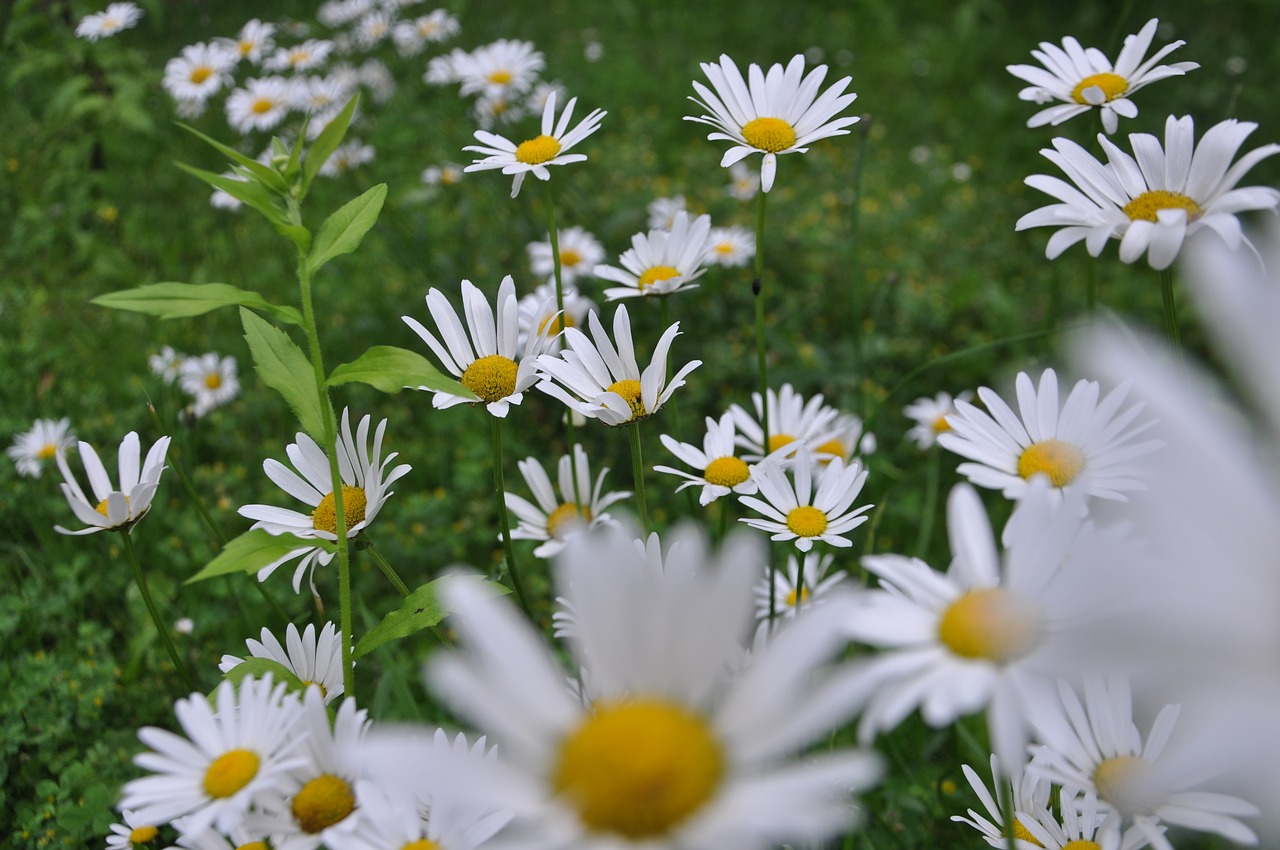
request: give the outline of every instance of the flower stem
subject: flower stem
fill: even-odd
[[[1086,253],[1086,288],[1087,310],[1092,315],[1096,310],[1097,306],[1097,286],[1095,268],[1095,258],[1090,254]]]
[[[935,447],[930,453],[927,470],[926,489],[924,500],[924,507],[918,532],[915,550],[916,557],[926,559],[927,550],[930,545],[937,506],[939,487],[941,455],[939,450]]]
[[[198,689],[177,650],[167,627],[163,622],[150,591],[127,528],[121,530],[124,550],[133,570],[135,579],[154,626],[167,650],[177,670],[182,677],[187,688],[192,692]]]
[[[1182,348],[1179,326],[1176,313],[1176,305],[1173,290],[1173,278],[1171,268],[1165,268],[1159,272],[1166,330],[1168,336],[1176,352],[1181,356]]]
[[[505,488],[502,459],[502,436],[501,432],[502,418],[490,415],[491,425],[495,496],[501,521],[503,548],[508,571],[515,593],[523,611],[530,621],[536,623],[516,564],[511,536],[509,516],[505,501]]]
[[[565,311],[562,262],[559,248],[558,231],[556,217],[554,188],[550,180],[546,187],[547,222],[553,265],[553,274],[556,296],[556,307],[560,317],[558,321],[561,333],[567,326],[567,315]],[[573,419],[573,412],[569,411],[566,417],[566,433],[572,476],[573,496],[576,504],[582,505],[583,501],[579,483],[577,455],[575,451],[576,437],[576,429]]]
[[[644,470],[639,431],[639,425],[638,421],[632,421],[628,427],[631,449],[634,483],[641,523],[646,536],[651,532],[651,526],[648,511],[644,480]]]
[[[368,552],[375,563],[401,596],[406,597],[410,596],[410,590],[392,566],[370,541],[366,539]]]
[[[673,393],[667,402],[672,411],[674,431],[674,437],[677,441],[681,441],[683,437],[678,401],[679,393]],[[670,325],[668,301],[668,296],[659,296],[660,314],[660,326],[664,332]],[[692,488],[686,488],[684,491],[688,510],[691,515],[695,512],[695,506]],[[664,374],[670,374],[670,353],[668,349],[667,360],[664,369]]]
[[[756,231],[756,249],[754,263],[753,293],[755,297],[755,313],[758,381],[762,407],[761,426],[762,424],[764,452],[767,456],[770,439],[770,426],[767,402],[768,380],[765,341],[765,316],[763,286],[764,262],[763,246],[765,215],[767,193],[760,189],[757,196]]]
[[[805,572],[805,556],[801,555],[797,557],[798,570],[796,582],[794,590],[795,594],[795,607],[794,616],[798,618],[800,610],[805,600],[805,586],[804,582]]]

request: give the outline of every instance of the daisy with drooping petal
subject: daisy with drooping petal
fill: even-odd
[[[605,508],[632,495],[628,490],[603,493],[604,480],[611,469],[603,467],[592,486],[587,453],[580,444],[575,444],[576,467],[576,485],[574,476],[575,464],[568,454],[558,460],[557,476],[559,496],[540,462],[533,456],[518,462],[518,467],[535,500],[535,504],[514,493],[505,493],[506,507],[517,517],[518,525],[512,532],[512,538],[543,541],[534,551],[535,557],[548,558],[558,554],[571,535],[614,522]]]
[[[5,451],[14,462],[19,474],[31,477],[39,478],[42,474],[45,462],[54,460],[74,445],[77,439],[70,432],[70,420],[66,416],[59,420],[37,419],[29,430],[15,435],[13,444]]]
[[[526,174],[530,173],[544,181],[551,179],[547,166],[568,164],[587,160],[586,154],[566,154],[570,149],[596,131],[607,112],[600,109],[593,110],[570,131],[569,126],[577,98],[570,98],[557,124],[555,117],[556,98],[551,96],[542,114],[540,135],[516,144],[501,136],[482,130],[474,132],[475,138],[485,144],[466,146],[464,150],[483,154],[485,158],[475,161],[463,170],[468,172],[484,170],[501,169],[503,174],[514,175],[511,196],[516,197]]]
[[[1212,126],[1196,145],[1192,117],[1167,117],[1164,145],[1151,134],[1129,134],[1134,156],[1130,157],[1102,135],[1098,137],[1109,158],[1105,166],[1076,143],[1058,137],[1042,154],[1066,173],[1072,184],[1050,175],[1031,175],[1024,182],[1060,201],[1020,217],[1016,230],[1044,226],[1059,227],[1047,244],[1046,255],[1050,260],[1083,239],[1091,256],[1099,256],[1110,238],[1120,239],[1119,256],[1122,262],[1133,263],[1145,253],[1153,269],[1169,268],[1186,240],[1202,229],[1213,230],[1230,248],[1251,244],[1243,234],[1237,214],[1244,211],[1280,208],[1280,189],[1260,186],[1237,188],[1237,183],[1260,161],[1280,152],[1280,144],[1267,144],[1232,162],[1239,148],[1258,125],[1231,119]]]
[[[751,230],[738,225],[728,227],[711,229],[708,235],[709,248],[707,258],[709,262],[725,267],[740,267],[749,264],[755,256],[755,237]]]
[[[217,353],[211,352],[198,357],[186,357],[179,369],[179,383],[183,391],[194,399],[194,414],[198,418],[223,405],[237,396],[240,388],[235,357],[230,356],[220,357]]]
[[[83,441],[78,442],[78,450],[93,493],[93,502],[86,497],[69,467],[63,452],[55,452],[54,458],[64,479],[61,488],[77,518],[88,527],[75,531],[55,525],[55,530],[62,534],[85,535],[103,530],[128,529],[149,511],[161,474],[165,468],[164,461],[170,441],[168,436],[161,437],[148,451],[145,460],[141,460],[140,443],[137,432],[130,432],[121,442],[119,450],[119,489],[115,489],[99,456],[91,445]]]
[[[1121,410],[1129,391],[1127,386],[1118,387],[1101,398],[1099,383],[1083,379],[1077,382],[1060,408],[1058,379],[1053,369],[1045,369],[1036,388],[1027,372],[1019,373],[1015,381],[1019,413],[1015,413],[993,390],[982,386],[977,394],[988,410],[983,411],[965,401],[956,401],[957,412],[946,417],[951,429],[939,434],[936,441],[943,447],[975,462],[959,464],[958,471],[978,486],[1001,490],[1007,499],[1020,499],[1025,495],[1029,480],[1038,475],[1047,476],[1055,490],[1078,489],[1090,496],[1104,499],[1127,500],[1125,492],[1144,489],[1139,468],[1133,461],[1162,447],[1160,440],[1137,440],[1155,421],[1134,424],[1144,408],[1141,401]]]
[[[292,580],[294,592],[300,592],[302,577],[308,574],[311,591],[315,596],[314,567],[326,565],[333,559],[333,552],[307,541],[338,539],[333,485],[328,456],[310,436],[300,432],[285,451],[297,473],[273,458],[264,461],[263,468],[268,477],[288,494],[314,508],[309,514],[269,505],[254,504],[242,506],[237,513],[256,522],[251,528],[265,530],[274,535],[291,534],[299,538],[299,547],[259,570],[256,577],[262,582],[282,564],[301,558]],[[368,442],[372,416],[364,415],[353,436],[348,410],[344,409],[336,449],[340,474],[347,539],[356,538],[376,517],[384,503],[393,493],[388,487],[412,469],[407,463],[386,469],[398,455],[395,451],[382,458],[382,446],[387,420],[381,420],[374,434],[372,450]]]
[[[956,400],[968,402],[973,395],[966,390],[954,398],[949,393],[940,392],[933,398],[921,397],[905,407],[902,412],[917,423],[907,433],[906,437],[922,449],[928,449],[936,443],[938,435],[950,431],[951,427],[947,417],[956,412],[955,404]]]
[[[519,317],[519,346],[524,346],[530,334],[545,334],[548,338],[545,349],[549,351],[559,351],[562,344],[561,333],[565,327],[582,327],[588,313],[597,311],[595,303],[567,284],[562,289],[564,310],[561,314],[556,308],[555,283],[551,281],[540,285],[531,293],[521,298],[518,303]]]
[[[563,402],[573,411],[613,426],[628,424],[656,413],[679,387],[683,386],[685,377],[702,363],[698,359],[687,363],[668,382],[666,375],[668,351],[679,332],[679,322],[672,324],[662,335],[655,348],[651,362],[642,373],[636,360],[629,318],[625,306],[620,306],[615,313],[613,325],[616,349],[594,311],[587,316],[592,338],[576,328],[565,328],[563,337],[566,348],[557,355],[544,354],[537,359],[537,367],[542,378],[537,388]]]
[[[774,541],[794,541],[797,549],[807,553],[818,540],[842,549],[853,544],[845,535],[869,519],[864,514],[874,506],[869,504],[850,510],[867,477],[867,471],[856,461],[847,465],[840,459],[833,460],[822,475],[815,493],[813,489],[813,461],[807,452],[798,452],[793,465],[794,485],[779,461],[773,457],[765,458],[751,468],[751,477],[759,487],[760,497],[742,496],[741,502],[765,517],[740,519],[749,526],[771,533]]]
[[[768,621],[771,611],[771,584],[772,588],[772,606],[779,617],[793,620],[801,610],[820,602],[824,596],[844,581],[845,575],[842,571],[827,574],[833,559],[833,555],[808,552],[799,559],[795,553],[788,554],[787,570],[774,570],[771,577],[765,577],[755,586],[756,619],[763,622]],[[803,580],[799,573],[803,565]]]
[[[670,197],[659,197],[649,203],[646,208],[648,219],[648,228],[655,230],[669,230],[673,228],[675,222],[675,218],[678,213],[687,211],[686,199],[681,193]]]
[[[280,123],[292,107],[295,97],[293,86],[284,77],[251,78],[245,83],[245,87],[236,89],[228,96],[225,106],[228,123],[239,132],[246,134],[254,130],[270,130]]]
[[[135,812],[131,810],[123,810],[121,814],[124,824],[112,824],[110,828],[112,833],[106,840],[107,850],[131,850],[148,845],[154,845],[158,836],[157,826],[138,818]]]
[[[646,234],[637,234],[632,237],[632,246],[619,257],[622,268],[606,265],[596,265],[594,272],[596,277],[623,285],[604,290],[605,296],[611,300],[644,296],[664,296],[697,287],[691,282],[704,273],[709,250],[710,216],[703,215],[692,218],[683,210],[675,213],[671,230],[651,230]]]
[[[543,55],[531,42],[508,39],[501,39],[490,44],[481,46],[470,53],[457,51],[453,59],[453,72],[460,85],[461,95],[477,94],[494,96],[526,91],[546,64]]]
[[[169,60],[165,65],[163,85],[172,97],[181,101],[204,100],[214,94],[231,80],[230,72],[240,56],[222,43],[200,43],[184,47],[180,55]]]
[[[979,831],[987,843],[998,850],[1006,850],[1008,839],[1005,831],[1008,820],[1013,820],[1015,844],[1016,850],[1033,850],[1038,842],[1025,824],[1030,821],[1054,820],[1050,805],[1051,785],[1040,775],[1029,772],[1021,772],[1012,787],[1014,818],[1007,817],[999,800],[999,790],[993,792],[973,768],[966,764],[961,769],[971,787],[990,815],[990,820],[971,808],[967,812],[968,816],[952,815],[951,821],[966,824]],[[990,762],[993,789],[998,789],[1001,783],[1008,783],[1010,771],[1000,771],[998,758],[992,754]],[[1083,846],[1072,850],[1090,850]]]
[[[766,73],[756,64],[750,64],[746,81],[735,63],[726,55],[722,55],[718,64],[700,63],[711,84],[711,89],[694,80],[693,85],[699,96],[689,98],[712,114],[699,116],[685,116],[685,120],[704,123],[717,129],[706,138],[727,141],[733,145],[721,159],[721,167],[728,167],[754,153],[762,153],[761,190],[767,194],[773,186],[778,154],[807,153],[807,145],[820,139],[850,133],[846,128],[860,120],[857,116],[835,117],[856,99],[857,94],[843,94],[852,79],[844,76],[819,96],[818,92],[828,70],[825,65],[818,66],[805,76],[803,55],[797,55],[784,67],[775,63]]]
[[[1173,76],[1179,76],[1200,66],[1194,62],[1181,62],[1168,65],[1156,65],[1160,60],[1185,43],[1182,39],[1166,45],[1149,58],[1143,60],[1158,27],[1158,19],[1153,18],[1136,34],[1126,35],[1123,47],[1114,66],[1101,51],[1095,48],[1084,49],[1074,37],[1064,37],[1061,48],[1045,41],[1032,54],[1044,67],[1028,65],[1009,65],[1007,71],[1032,85],[1019,92],[1019,99],[1039,103],[1061,101],[1037,113],[1027,123],[1028,127],[1059,124],[1096,108],[1100,109],[1102,123],[1107,133],[1116,133],[1119,117],[1136,118],[1137,108],[1127,97],[1150,83]]]
[[[605,256],[604,248],[594,236],[583,228],[576,226],[557,230],[562,283],[567,286],[575,282],[578,277],[591,275],[596,266]],[[554,258],[549,237],[547,241],[529,243],[527,249],[532,272],[549,280],[554,281]]]
[[[295,624],[288,624],[285,646],[265,627],[261,630],[261,641],[250,639],[245,641],[251,657],[269,659],[279,663],[295,675],[306,686],[317,685],[327,704],[343,693],[344,687],[340,644],[335,624],[328,621],[318,635],[314,624],[308,624],[300,635]],[[225,674],[245,660],[231,655],[223,655],[218,668]]]
[[[77,37],[93,41],[113,36],[126,29],[133,28],[143,15],[143,10],[133,2],[116,2],[110,4],[104,11],[87,15],[78,22],[75,33]]]
[[[730,493],[752,495],[758,491],[758,487],[751,477],[748,465],[736,456],[735,431],[732,414],[726,412],[718,422],[708,416],[705,421],[707,429],[701,449],[693,445],[679,442],[666,434],[660,435],[661,443],[680,460],[698,470],[700,474],[693,474],[666,466],[654,466],[655,471],[676,475],[688,479],[677,488],[676,492],[692,486],[701,485],[700,504],[705,506]]]
[[[738,431],[737,442],[753,454],[744,455],[746,460],[755,461],[793,443],[799,443],[810,451],[815,451],[835,437],[836,423],[839,411],[825,404],[822,394],[816,394],[807,401],[788,384],[784,384],[778,392],[769,389],[763,402],[758,392],[752,394],[755,416],[736,404],[729,406]],[[761,421],[767,408],[770,436],[767,450],[763,443],[763,427]]]

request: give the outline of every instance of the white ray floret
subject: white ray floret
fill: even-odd
[[[860,493],[867,476],[866,470],[856,461],[847,465],[838,458],[831,461],[814,490],[813,485],[813,466],[815,462],[807,452],[798,452],[792,467],[794,484],[776,455],[765,458],[751,468],[751,478],[759,486],[759,496],[741,496],[741,502],[764,517],[740,519],[749,526],[771,533],[774,541],[792,541],[801,552],[808,552],[817,540],[842,549],[853,545],[846,535],[869,518],[865,514],[874,506],[869,504],[853,509],[853,502]]]
[[[619,257],[621,268],[602,264],[594,267],[595,277],[621,284],[603,291],[609,300],[645,296],[663,296],[697,287],[692,282],[704,273],[709,250],[710,216],[703,215],[692,218],[684,211],[675,212],[671,230],[651,230],[646,234],[634,234],[631,247]]]
[[[297,677],[307,687],[318,686],[327,704],[343,693],[344,687],[340,642],[335,624],[328,621],[317,635],[315,623],[309,623],[301,634],[293,623],[287,626],[284,646],[265,626],[261,631],[261,640],[248,639],[246,643],[250,657],[267,659],[278,662]],[[230,655],[223,655],[218,668],[225,674],[246,660]]]
[[[586,154],[571,154],[567,152],[596,131],[607,112],[600,109],[594,110],[570,130],[570,124],[577,98],[571,98],[567,103],[557,123],[555,116],[556,98],[553,93],[542,113],[540,135],[517,144],[502,136],[483,130],[475,131],[475,138],[484,144],[467,146],[462,149],[481,154],[485,157],[464,168],[466,172],[500,169],[503,174],[514,175],[511,196],[516,197],[527,174],[531,173],[540,180],[550,180],[548,166],[569,164],[587,160]]]
[[[705,421],[706,429],[702,447],[680,442],[665,434],[660,436],[661,443],[681,461],[698,470],[698,475],[663,465],[655,466],[654,471],[677,475],[688,480],[677,487],[676,492],[692,486],[701,485],[700,504],[705,506],[730,493],[753,496],[759,489],[751,477],[748,465],[736,455],[735,430],[732,414],[726,412],[718,422],[708,416]]]
[[[535,500],[535,504],[514,493],[505,493],[506,506],[519,520],[511,538],[543,541],[533,552],[536,557],[547,558],[557,554],[573,534],[614,522],[606,510],[609,506],[632,495],[629,491],[603,492],[604,480],[611,469],[604,467],[592,485],[587,453],[580,444],[575,444],[576,465],[568,454],[560,457],[557,467],[558,495],[541,463],[532,456],[518,462],[518,467]]]
[[[20,475],[40,478],[46,462],[52,461],[76,444],[76,438],[70,431],[70,418],[64,417],[58,420],[38,419],[34,421],[30,430],[15,434],[13,444],[5,451],[13,461]]]
[[[85,535],[104,530],[127,529],[142,518],[150,509],[162,473],[170,438],[166,435],[155,442],[142,459],[138,434],[130,431],[121,442],[118,455],[119,487],[115,488],[100,457],[91,445],[83,441],[78,442],[78,449],[93,496],[92,502],[84,493],[71,470],[63,452],[55,452],[54,458],[63,477],[61,489],[77,519],[87,527],[74,531],[55,525],[55,530],[62,534]]]

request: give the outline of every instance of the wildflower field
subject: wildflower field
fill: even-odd
[[[470,850],[983,847],[1064,850],[1278,846],[1280,830],[1280,224],[1279,11],[1270,0],[1135,2],[527,2],[18,0],[0,9],[0,432],[9,448],[0,469],[0,847],[229,850]]]

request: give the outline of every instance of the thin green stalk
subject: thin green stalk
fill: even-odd
[[[1087,310],[1091,315],[1096,311],[1097,305],[1097,288],[1095,268],[1095,259],[1092,254],[1086,253],[1086,284]]]
[[[797,561],[798,567],[796,584],[794,589],[795,595],[795,609],[794,616],[798,618],[800,610],[805,600],[805,586],[804,582],[805,572],[805,555],[797,555]]]
[[[859,417],[864,416],[866,403],[863,376],[868,374],[866,363],[867,356],[863,321],[867,316],[866,304],[870,301],[865,292],[858,254],[858,241],[860,233],[860,211],[865,154],[870,134],[871,116],[864,116],[858,124],[857,142],[854,157],[852,182],[853,200],[850,212],[849,239],[850,267],[848,277],[852,289],[851,300],[855,302],[854,312],[855,324],[853,331],[855,362],[856,412]],[[878,309],[871,317],[873,321],[877,319]]]
[[[628,426],[632,459],[634,483],[641,523],[646,537],[651,532],[651,526],[648,511],[644,480],[644,468],[641,447],[638,421],[632,421]]]
[[[755,297],[755,308],[758,378],[758,383],[762,406],[762,415],[761,419],[764,453],[768,454],[770,435],[769,413],[767,404],[768,390],[767,362],[766,358],[764,293],[763,289],[764,259],[763,249],[765,214],[767,193],[760,189],[757,196],[756,233],[756,244],[754,268],[753,293]]]
[[[926,557],[931,540],[938,500],[940,472],[940,451],[935,447],[930,453],[927,470],[926,489],[924,500],[924,505],[919,526],[915,550],[916,556],[922,559]]]
[[[1181,356],[1182,350],[1179,326],[1176,311],[1176,305],[1173,290],[1173,278],[1171,268],[1164,268],[1159,273],[1166,330],[1168,336],[1176,352]]]
[[[679,393],[675,393],[669,398],[668,403],[672,411],[674,438],[678,441],[682,441],[683,433],[678,403]],[[659,296],[660,312],[660,322],[663,332],[670,325],[668,301],[668,296]],[[692,488],[686,488],[684,492],[687,507],[690,514],[695,513],[695,505]],[[670,375],[670,351],[668,350],[664,371],[666,375]]]
[[[179,673],[190,691],[198,690],[195,683],[174,644],[168,628],[162,620],[146,581],[145,576],[132,543],[128,528],[120,531],[126,556],[133,570],[135,579],[154,626]]]
[[[730,499],[726,497],[719,500],[721,504],[719,529],[717,540],[722,543],[727,535],[730,511],[729,510]]]
[[[504,552],[508,571],[518,600],[530,622],[536,622],[517,568],[512,542],[509,517],[505,501],[505,488],[502,459],[502,437],[501,432],[502,418],[490,415],[495,496],[501,521]]]
[[[401,596],[406,597],[410,596],[410,590],[389,562],[376,548],[371,541],[366,540],[368,553],[385,576]]]
[[[567,317],[564,299],[563,286],[562,264],[559,247],[553,181],[547,181],[546,190],[547,222],[553,265],[557,309],[560,315],[559,324],[562,333],[567,326]],[[566,416],[566,433],[572,476],[573,498],[580,509],[584,504],[578,479],[578,462],[575,450],[576,440],[576,427],[573,420],[573,412],[569,411]]]

